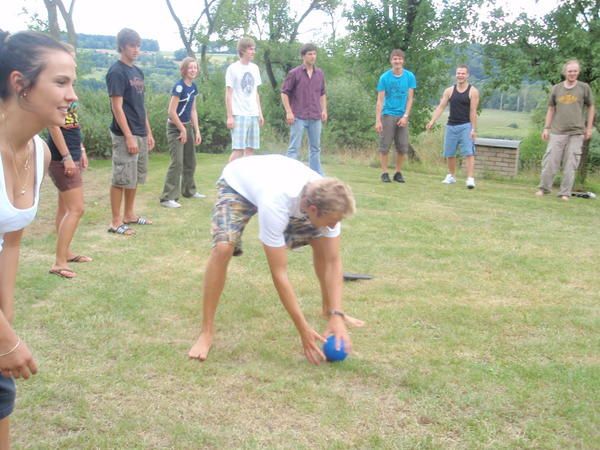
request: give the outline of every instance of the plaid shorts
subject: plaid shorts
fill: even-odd
[[[217,183],[217,199],[212,212],[212,221],[211,230],[213,247],[220,242],[228,242],[234,245],[234,256],[240,256],[243,252],[241,239],[245,226],[258,211],[256,207],[240,194],[228,185],[225,180],[221,179]],[[292,249],[309,244],[311,240],[323,236],[322,231],[312,225],[307,216],[302,217],[291,217],[284,233],[285,242],[287,247]]]
[[[232,143],[232,150],[242,150],[248,148],[254,149],[256,150],[260,148],[260,130],[258,116],[246,116],[236,115],[234,118],[234,127],[231,131]]]

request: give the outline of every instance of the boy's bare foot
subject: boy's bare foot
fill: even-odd
[[[344,319],[347,325],[354,327],[363,327],[365,324],[365,322],[361,320],[348,315],[349,314],[344,314]],[[330,319],[328,318],[330,317],[328,313],[323,313],[323,317],[326,319]]]
[[[359,319],[353,317],[346,314],[344,318],[346,323],[350,326],[357,327],[363,327],[365,324],[365,322]]]
[[[197,359],[200,361],[205,361],[212,345],[212,335],[205,333],[201,333],[200,337],[192,347],[188,353],[189,359]]]

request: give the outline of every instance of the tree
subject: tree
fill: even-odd
[[[298,41],[299,29],[313,11],[322,10],[331,14],[340,4],[340,0],[313,0],[306,2],[299,14],[294,15],[291,11],[289,2],[282,0],[256,0],[249,2],[249,17],[252,17],[251,25],[257,33],[261,43],[261,53],[268,79],[272,89],[276,92],[281,80],[293,66],[298,59]]]
[[[198,17],[192,23],[189,27],[185,27],[173,8],[170,0],[166,0],[167,6],[174,21],[176,22],[182,42],[187,52],[188,56],[195,57],[194,44],[199,44],[200,50],[200,63],[203,69],[202,73],[205,78],[208,74],[206,56],[208,46],[211,37],[215,34],[224,35],[231,31],[242,27],[244,25],[237,22],[233,19],[238,16],[240,9],[244,10],[246,3],[244,0],[240,1],[232,0],[203,0],[203,6]]]
[[[57,39],[60,39],[60,29],[58,21],[58,16],[57,9],[58,9],[67,29],[67,38],[69,43],[76,49],[77,47],[77,36],[74,25],[73,15],[75,0],[71,0],[68,10],[65,6],[62,0],[43,0],[48,14],[48,30],[51,35]]]
[[[349,50],[355,57],[355,64],[348,69],[354,74],[360,77],[364,85],[374,94],[379,75],[389,68],[389,54],[392,49],[402,49],[405,53],[405,67],[416,75],[417,89],[415,93],[415,101],[411,115],[411,132],[423,131],[430,114],[432,104],[437,102],[441,86],[447,86],[450,81],[448,74],[450,65],[455,64],[456,47],[468,43],[471,35],[468,25],[476,22],[476,6],[480,5],[480,0],[449,0],[440,4],[431,0],[385,0],[381,3],[368,0],[354,1],[352,8],[346,12],[349,24],[351,46]]]
[[[578,79],[591,85],[598,106],[600,90],[600,0],[566,0],[542,18],[532,18],[523,13],[514,20],[500,8],[493,11],[492,20],[482,25],[484,39],[487,67],[495,67],[491,72],[496,86],[508,86],[527,76],[533,79],[545,80],[549,86],[561,80],[561,67],[567,59],[579,59],[583,68]],[[587,174],[589,155],[589,141],[584,141],[579,172],[579,181],[584,184]],[[596,120],[596,129],[600,131],[600,126]]]

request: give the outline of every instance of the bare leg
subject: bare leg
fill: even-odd
[[[58,196],[58,203],[56,215],[55,220],[55,229],[58,235],[60,224],[62,221],[66,213],[66,210],[63,199],[59,191]]]
[[[135,207],[135,200],[137,188],[132,188],[130,189],[124,189],[124,217],[123,215],[124,222],[131,222],[137,220],[138,216],[136,216],[134,211]]]
[[[205,272],[203,291],[203,310],[202,329],[199,337],[188,353],[188,357],[202,361],[206,360],[211,346],[215,331],[214,321],[219,300],[225,285],[228,264],[233,254],[234,248],[230,243],[223,242],[217,244],[212,250],[208,260]]]
[[[380,163],[381,171],[382,173],[386,173],[388,170],[388,153],[379,152],[380,158]]]
[[[465,158],[467,173],[467,177],[474,177],[474,167],[475,163],[474,160],[474,156],[470,155],[472,156],[468,156]]]
[[[456,175],[456,157],[448,157],[447,159],[448,171],[453,177]]]
[[[329,312],[332,308],[331,295],[339,295],[341,298],[341,293],[343,282],[343,275],[341,259],[339,251],[339,238],[334,240],[329,238],[320,238],[312,240],[311,245],[313,249],[313,261],[315,272],[319,281],[322,298],[322,313],[325,318],[329,320]],[[347,324],[356,327],[361,327],[365,325],[364,321],[345,314],[344,318]],[[327,281],[328,271],[333,271],[332,278],[336,280],[333,286],[328,286]],[[331,254],[338,256],[332,259]]]
[[[66,211],[58,227],[55,263],[51,270],[64,268],[68,268],[67,260],[73,256],[70,252],[70,245],[80,220],[84,212],[83,189],[81,187],[61,192],[59,194]]]
[[[122,224],[123,220],[121,214],[121,206],[124,189],[116,186],[111,186],[110,191],[111,213],[112,211],[111,227],[116,228]]]
[[[405,155],[401,153],[396,153],[396,158],[395,171],[397,172],[401,172],[403,164],[405,160]]]
[[[0,450],[10,450],[10,445],[9,422],[9,417],[0,420]]]
[[[254,154],[254,150],[250,148],[246,148],[244,152],[244,156],[252,156]]]
[[[229,162],[232,162],[234,160],[244,156],[244,151],[243,149],[241,150],[232,150],[229,160]]]

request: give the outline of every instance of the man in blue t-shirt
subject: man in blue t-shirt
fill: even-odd
[[[391,182],[388,172],[388,160],[389,148],[393,139],[397,155],[393,180],[401,183],[405,182],[401,172],[403,162],[408,152],[408,120],[413,103],[414,91],[417,86],[415,77],[413,73],[403,68],[404,62],[404,51],[395,48],[390,54],[390,60],[392,68],[381,75],[377,87],[376,121],[375,128],[380,136],[379,150],[381,169],[381,181],[386,182]]]

